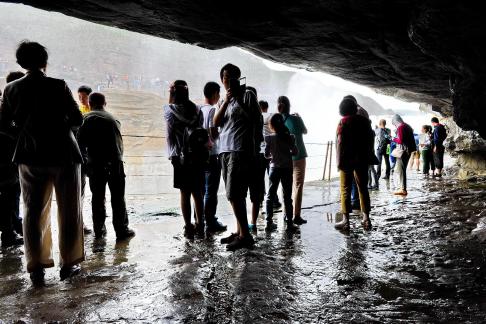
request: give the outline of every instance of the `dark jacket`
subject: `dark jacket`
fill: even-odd
[[[339,170],[352,170],[357,168],[366,167],[371,164],[375,163],[376,158],[373,151],[374,141],[374,132],[371,128],[369,120],[361,115],[351,115],[342,118],[338,125],[337,134],[337,162]]]
[[[93,110],[84,116],[84,121],[78,132],[78,142],[84,159],[87,164],[106,164],[123,160],[123,142],[120,130],[120,122],[113,117],[115,116],[104,110]]]
[[[30,72],[24,77],[8,84],[5,88],[3,99],[0,109],[0,129],[14,136],[17,142],[12,160],[17,163],[40,166],[60,166],[73,163],[81,163],[82,159],[77,143],[71,129],[82,124],[82,116],[67,84],[62,80],[48,77],[40,71]]]
[[[439,148],[443,148],[443,143],[447,137],[447,132],[444,126],[445,125],[439,124],[438,125],[434,127],[432,137],[433,142],[433,146]]]
[[[12,157],[15,146],[15,141],[8,135],[0,131],[0,192],[4,186],[9,186],[18,182],[18,167],[12,163]],[[0,211],[1,214],[4,211]]]

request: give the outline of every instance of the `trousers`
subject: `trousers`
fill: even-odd
[[[112,221],[116,234],[122,233],[128,229],[128,216],[126,208],[125,195],[125,177],[123,161],[115,161],[111,163],[92,164],[88,165],[89,186],[92,193],[92,209],[93,227],[96,235],[104,230],[106,215],[105,199],[106,191],[107,184],[111,194]]]
[[[400,158],[396,158],[396,166],[395,164],[396,173],[398,176],[398,188],[402,190],[407,190],[407,180],[406,169],[411,155],[406,152],[404,152]]]
[[[205,221],[208,223],[214,222],[215,220],[218,201],[218,192],[220,183],[221,175],[221,165],[219,160],[218,155],[210,155],[209,162],[205,170],[205,174],[204,193],[204,211]]]
[[[306,159],[304,158],[302,159],[293,161],[293,193],[294,211],[294,215],[297,219],[301,216],[301,211],[303,191],[304,183],[305,179],[306,163]]]
[[[280,182],[282,183],[282,187],[284,204],[284,212],[286,220],[290,224],[293,220],[292,194],[293,170],[290,168],[279,168],[271,167],[269,175],[269,189],[267,194],[266,203],[266,212],[267,222],[272,222],[273,212],[273,198],[276,194],[277,189]]]
[[[76,164],[51,167],[44,167],[19,164],[19,171],[24,206],[24,220],[23,225],[25,252],[28,273],[41,268],[45,268],[55,266],[52,254],[52,239],[50,214],[52,194],[55,191],[58,210],[57,211],[59,232],[58,239],[61,266],[70,266],[83,262],[85,257],[84,248],[84,239],[80,201],[81,197],[80,174],[80,165]]]
[[[341,201],[341,206],[342,212],[348,214],[352,212],[351,199],[352,183],[354,178],[359,194],[360,205],[361,207],[361,211],[368,214],[371,210],[369,193],[367,188],[368,180],[368,166],[366,165],[354,169],[344,170],[340,170]]]

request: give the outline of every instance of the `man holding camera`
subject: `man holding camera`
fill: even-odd
[[[253,238],[249,231],[248,226],[246,203],[246,197],[249,185],[248,181],[251,170],[249,166],[254,153],[255,126],[261,117],[261,113],[256,96],[252,91],[247,91],[245,86],[240,85],[241,70],[236,66],[229,63],[220,70],[220,78],[227,92],[224,100],[214,116],[214,126],[220,128],[219,144],[223,178],[225,185],[227,197],[231,204],[238,224],[237,232],[221,240],[222,244],[228,244],[227,249],[232,251],[242,248],[253,246],[254,242]]]

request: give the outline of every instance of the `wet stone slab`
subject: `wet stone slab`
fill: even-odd
[[[116,243],[112,229],[105,241],[96,242],[89,234],[86,238],[87,257],[81,275],[65,282],[59,282],[57,268],[47,270],[47,287],[33,289],[24,270],[23,248],[3,249],[0,253],[0,321],[41,322],[86,322],[249,323],[386,322],[484,322],[486,315],[486,265],[485,246],[479,234],[484,228],[486,184],[483,180],[460,182],[450,179],[424,180],[412,171],[408,198],[399,198],[392,196],[393,184],[381,180],[381,190],[371,192],[374,228],[371,232],[363,231],[358,216],[352,217],[352,227],[350,233],[341,233],[332,229],[340,207],[338,182],[306,184],[303,215],[309,222],[295,235],[285,234],[281,212],[275,215],[279,231],[269,234],[264,232],[263,216],[259,220],[255,249],[229,252],[218,242],[223,235],[188,241],[182,237],[182,218],[178,216],[177,194],[163,199],[128,197],[131,223],[138,235],[129,242]],[[227,203],[221,195],[220,219],[234,229],[235,223]],[[89,206],[84,207],[89,215]]]

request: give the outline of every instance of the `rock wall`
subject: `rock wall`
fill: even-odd
[[[475,131],[464,131],[450,118],[443,121],[447,128],[448,132],[448,137],[445,143],[446,148],[451,155],[456,158],[456,162],[457,176],[461,179],[467,179],[478,176],[486,176],[486,141]]]
[[[53,10],[90,21],[211,48],[239,46],[272,60],[310,69],[324,71],[405,99],[431,104],[434,110],[453,118],[460,127],[466,130],[475,130],[486,139],[486,123],[482,111],[486,96],[486,60],[486,47],[482,46],[486,35],[486,21],[481,1],[431,0],[394,0],[340,1],[330,0],[320,1],[310,0],[292,1],[286,0],[242,1],[202,0],[167,0],[163,1],[139,0],[128,1],[90,0],[81,1],[27,0],[20,2],[48,10]]]

